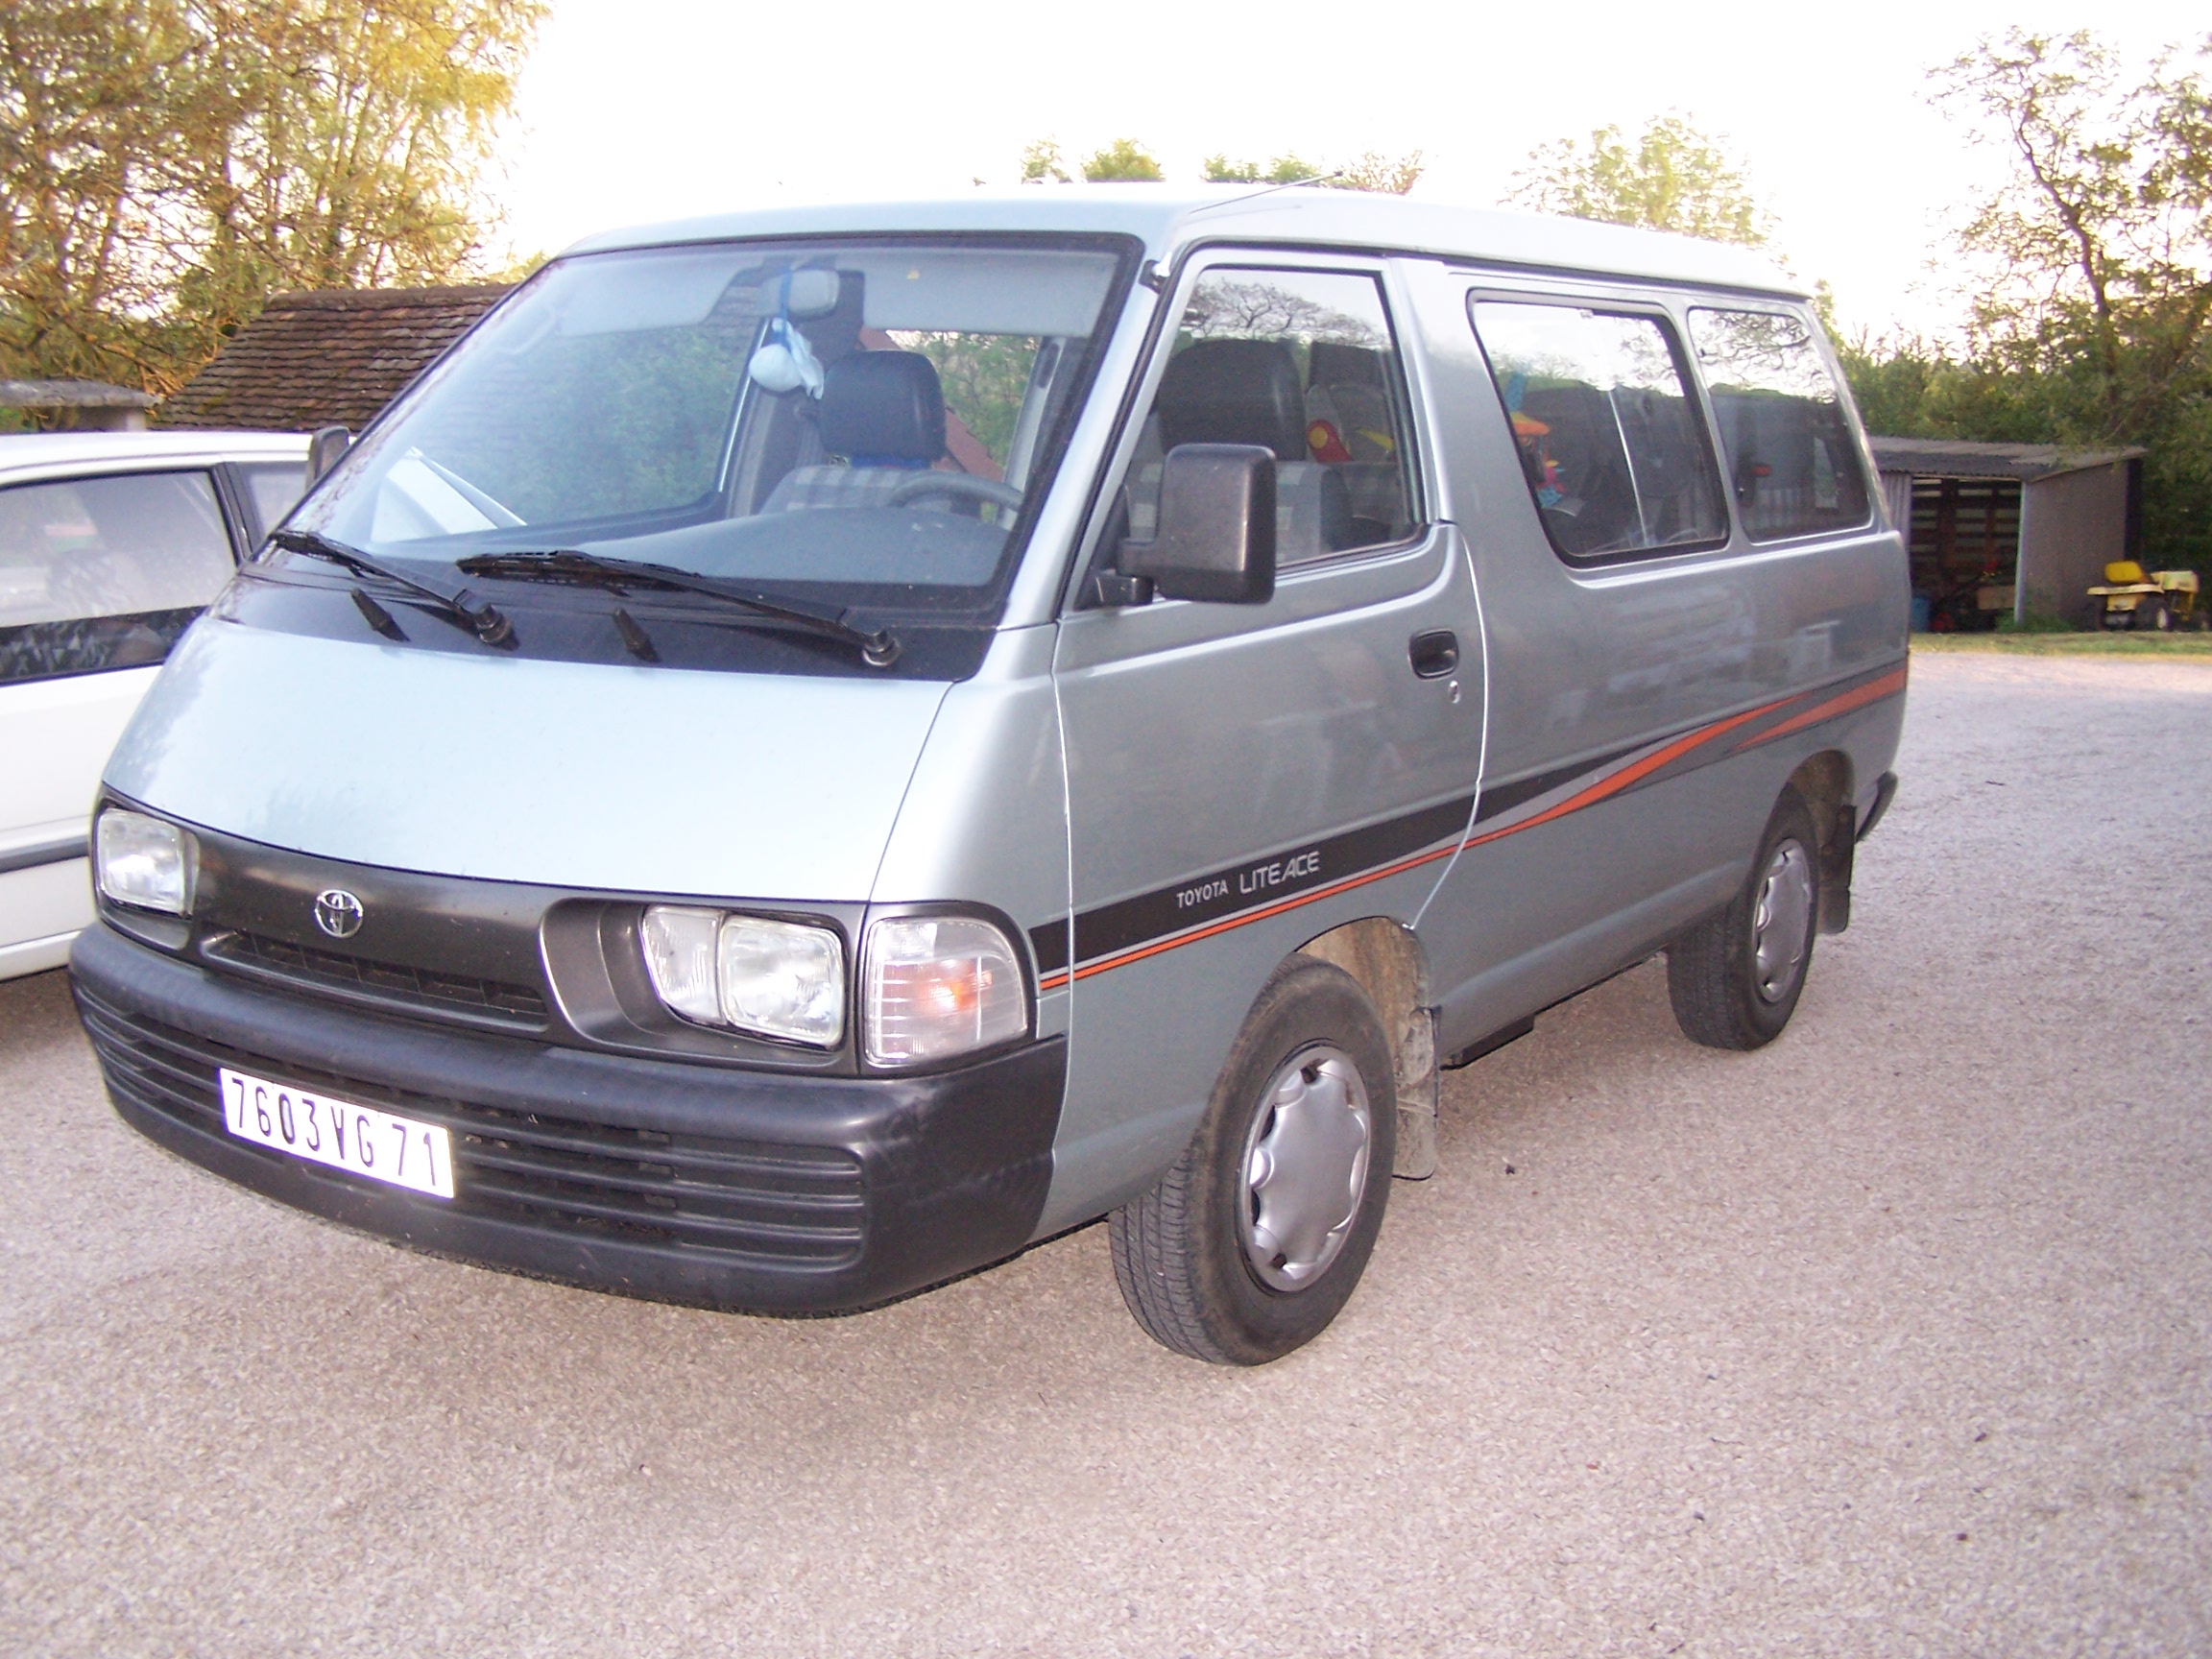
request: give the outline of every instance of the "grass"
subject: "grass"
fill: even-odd
[[[2212,662],[2212,632],[2188,631],[2166,635],[2079,632],[2017,632],[1957,634],[1917,633],[1911,636],[1911,650],[1934,654],[1990,654],[2044,656],[2150,658]]]

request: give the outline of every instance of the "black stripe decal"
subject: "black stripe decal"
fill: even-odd
[[[1455,842],[1469,830],[1473,797],[1462,797],[1356,830],[1273,853],[1078,914],[1074,926],[1075,978],[1099,972],[1138,950],[1188,933],[1206,937],[1223,928],[1210,926],[1249,911],[1254,921],[1307,893],[1319,893],[1448,840]],[[1624,768],[1610,787],[1602,781],[1543,811],[1471,838],[1473,846],[1714,763],[1759,742],[1819,723],[1903,689],[1903,663],[1891,662],[1730,716],[1482,790],[1475,824],[1500,817],[1642,755],[1650,759]],[[1067,921],[1060,917],[1029,931],[1042,982],[1064,983],[1070,966]],[[1725,747],[1712,740],[1732,733],[1737,741]]]
[[[1075,960],[1087,962],[1241,911],[1319,888],[1462,834],[1469,822],[1474,797],[1461,797],[1358,830],[1274,852],[1079,914],[1075,926]]]
[[[1041,980],[1067,969],[1068,963],[1069,926],[1067,917],[1063,916],[1030,929],[1029,937],[1038,974]]]
[[[88,841],[84,835],[80,835],[0,853],[0,876],[22,870],[76,860],[88,856]]]
[[[1499,784],[1486,784],[1482,789],[1476,822],[1479,824],[1504,814],[1531,801],[1645,751],[1653,750],[1708,727],[1712,723],[1701,723],[1654,738],[1646,739],[1576,762]],[[1894,674],[1900,664],[1891,662],[1790,696],[1764,710],[1757,721],[1748,723],[1736,749],[1751,746],[1800,712]],[[1645,787],[1714,762],[1725,756],[1698,754],[1685,757],[1633,786]]]
[[[1650,745],[1642,741],[1596,757],[1502,784],[1483,787],[1477,815],[1478,823],[1499,816],[1536,798],[1626,757]]]

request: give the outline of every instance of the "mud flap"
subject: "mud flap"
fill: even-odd
[[[1394,1176],[1416,1181],[1432,1177],[1437,1166],[1437,1127],[1439,1078],[1434,1040],[1435,1009],[1415,1008],[1399,1046],[1396,1065],[1397,1134]]]

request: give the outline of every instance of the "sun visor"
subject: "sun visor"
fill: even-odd
[[[556,266],[517,300],[517,312],[507,326],[528,330],[523,339],[540,337],[530,323],[574,337],[698,325],[709,315],[735,275],[739,260],[728,250],[709,252],[685,252],[614,260],[577,259]]]
[[[838,270],[865,275],[864,324],[884,330],[971,331],[1035,336],[1086,336],[1099,313],[1116,269],[1112,256],[963,250],[867,250],[837,256]]]

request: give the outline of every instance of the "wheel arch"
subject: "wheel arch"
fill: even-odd
[[[1394,1174],[1418,1180],[1434,1173],[1438,1075],[1430,964],[1412,929],[1389,916],[1372,916],[1340,925],[1304,943],[1295,953],[1321,959],[1350,975],[1369,998],[1392,1045],[1398,1117]]]

